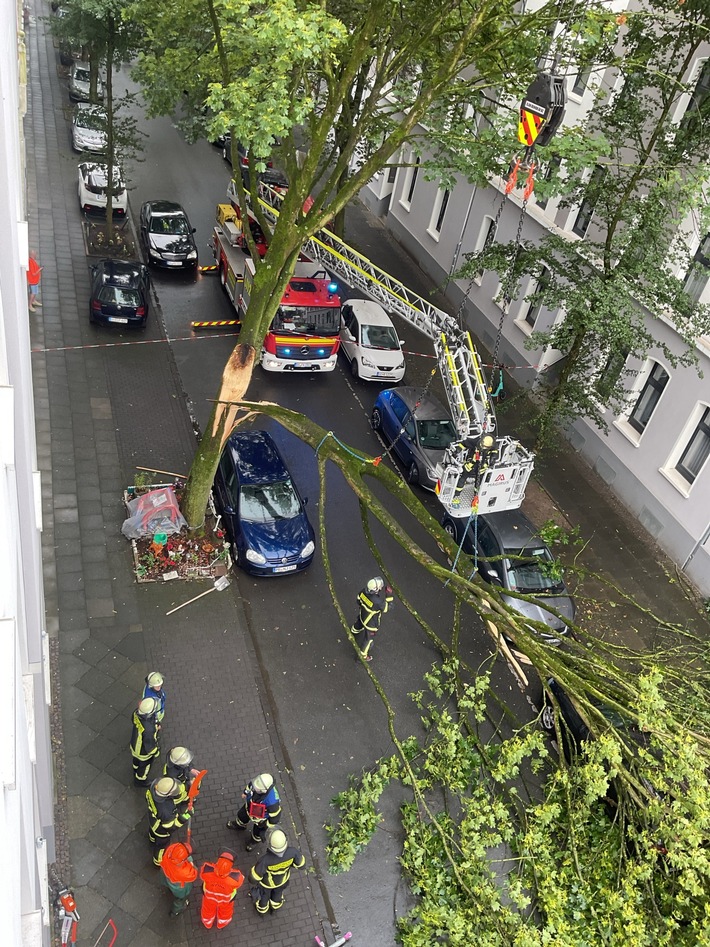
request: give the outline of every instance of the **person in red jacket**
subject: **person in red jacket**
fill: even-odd
[[[205,862],[200,869],[200,878],[203,883],[203,899],[201,909],[201,917],[203,925],[208,929],[212,928],[216,918],[218,930],[228,926],[232,920],[234,908],[234,901],[237,891],[244,882],[244,877],[240,871],[234,867],[234,855],[229,851],[223,851],[215,863]]]
[[[27,274],[27,278],[29,293],[29,308],[32,312],[36,311],[36,307],[41,307],[42,303],[38,299],[39,289],[42,267],[40,267],[36,258],[33,253],[30,253]]]
[[[179,915],[189,906],[189,895],[199,872],[192,859],[192,849],[189,844],[178,842],[170,845],[165,851],[160,866],[163,873],[163,881],[173,894],[173,904],[169,913],[173,918]]]

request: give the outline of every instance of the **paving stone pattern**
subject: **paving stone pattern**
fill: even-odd
[[[193,892],[189,909],[177,920],[167,917],[172,901],[151,861],[144,790],[133,787],[129,742],[131,717],[148,671],[157,667],[166,676],[167,710],[161,736],[161,750],[185,744],[195,751],[197,764],[209,770],[196,806],[192,835],[197,862],[214,859],[226,847],[234,848],[236,863],[245,875],[259,852],[245,853],[243,835],[228,831],[224,822],[235,814],[245,781],[261,771],[279,772],[279,761],[261,701],[258,676],[242,607],[233,589],[205,600],[198,611],[186,609],[167,618],[166,611],[205,588],[199,583],[135,584],[129,547],[119,530],[125,517],[121,492],[134,478],[136,464],[186,472],[194,450],[194,434],[168,344],[127,347],[80,348],[97,341],[88,321],[89,272],[75,190],[76,163],[70,150],[65,93],[57,78],[57,52],[43,18],[50,6],[35,0],[29,38],[28,179],[30,242],[43,267],[40,311],[31,315],[38,460],[42,475],[44,576],[47,622],[51,640],[53,696],[53,737],[57,758],[57,875],[74,886],[80,917],[80,943],[109,944],[108,919],[116,923],[120,947],[219,944],[279,945],[312,943],[315,932],[332,940],[320,890],[312,874],[294,872],[284,908],[274,917],[262,918],[255,914],[246,883],[238,894],[234,923],[224,931],[206,931],[199,921],[200,891]],[[290,786],[281,777],[285,827],[292,842],[302,834]],[[161,339],[162,328],[156,318],[142,337]]]

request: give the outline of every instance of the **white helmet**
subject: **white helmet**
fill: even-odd
[[[149,717],[156,713],[160,705],[160,701],[157,699],[148,697],[141,700],[138,706],[137,711],[138,715],[142,717]]]
[[[186,766],[192,763],[193,755],[191,751],[187,748],[178,746],[173,748],[169,752],[169,761],[175,765],[180,766]]]
[[[253,789],[258,793],[263,794],[267,794],[274,784],[274,780],[272,775],[267,773],[263,773],[254,778],[252,782]]]
[[[267,841],[268,847],[275,855],[282,855],[288,846],[288,841],[284,832],[278,828],[274,828],[269,833]]]
[[[149,687],[158,689],[161,688],[164,682],[164,679],[161,673],[156,671],[154,671],[149,673],[145,679],[146,683]]]
[[[384,579],[380,576],[376,576],[368,580],[366,588],[367,592],[375,593],[379,592],[385,587],[385,583]]]
[[[170,777],[160,777],[153,782],[151,787],[155,795],[164,798],[174,798],[178,796],[181,789],[181,785],[179,781]]]

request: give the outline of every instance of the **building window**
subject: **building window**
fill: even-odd
[[[542,177],[542,181],[550,181],[555,176],[561,165],[561,157],[556,155],[547,162]],[[536,205],[543,210],[546,209],[550,197],[536,197]]]
[[[524,317],[524,321],[534,328],[538,317],[542,308],[542,303],[538,297],[550,285],[551,274],[549,268],[543,267],[537,282],[534,293]]]
[[[596,378],[595,387],[598,394],[605,401],[609,399],[613,392],[618,382],[629,354],[629,349],[622,348],[611,352],[604,366]]]
[[[684,286],[685,292],[694,303],[699,301],[710,279],[710,233],[701,242],[695,254],[685,279]]]
[[[450,195],[449,189],[446,189],[438,191],[434,204],[430,226],[430,232],[437,235],[441,233],[442,227],[448,204]]]
[[[592,173],[585,192],[585,196],[572,229],[574,233],[581,237],[585,236],[593,215],[599,196],[602,184],[606,176],[606,168],[597,165]]]
[[[403,182],[402,195],[400,202],[407,210],[410,208],[413,195],[416,184],[421,158],[417,156],[414,160],[414,163],[409,165],[406,169]],[[409,159],[411,162],[414,157],[412,152]]]
[[[489,217],[484,217],[482,223],[479,233],[479,238],[476,246],[475,253],[478,254],[489,248],[495,238],[496,227],[494,219]],[[480,270],[476,271],[474,278],[476,282],[480,283],[486,270],[482,267]]]
[[[587,87],[591,73],[591,65],[586,65],[577,75],[572,86],[571,93],[580,97],[582,96]]]
[[[407,203],[411,204],[412,199],[417,180],[419,167],[421,158],[417,157],[415,162],[415,166],[411,169],[411,174],[409,178],[407,192]]]
[[[693,92],[680,124],[681,130],[686,133],[691,133],[696,130],[700,131],[708,117],[702,113],[707,112],[707,108],[710,103],[710,58],[703,63]]]
[[[389,167],[387,174],[387,184],[394,184],[395,179],[397,174],[398,168],[395,164]]]
[[[642,435],[658,403],[668,381],[670,377],[663,366],[658,363],[654,364],[629,416],[628,423]]]
[[[676,469],[689,483],[693,484],[710,454],[710,408],[706,408],[696,428],[676,465]]]

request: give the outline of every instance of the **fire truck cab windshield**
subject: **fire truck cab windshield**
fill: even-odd
[[[280,305],[271,327],[273,331],[307,335],[314,334],[325,336],[338,336],[340,325],[340,310],[339,306],[327,307],[296,307]]]

